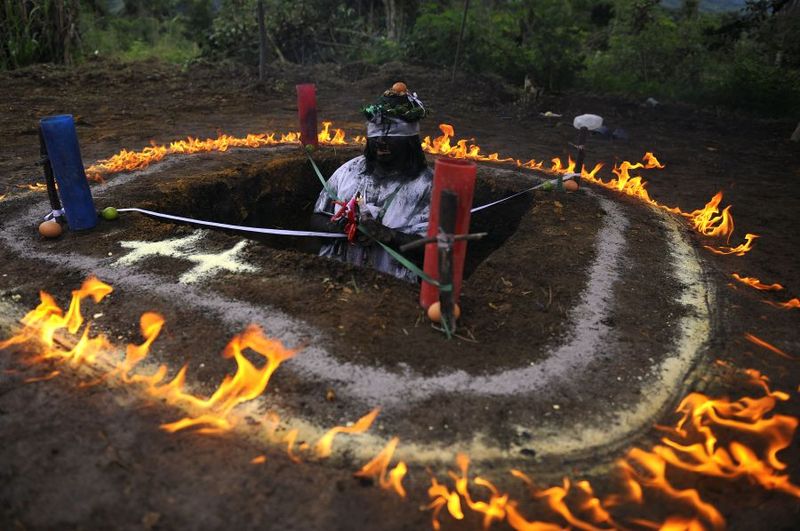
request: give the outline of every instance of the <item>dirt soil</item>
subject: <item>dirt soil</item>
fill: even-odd
[[[788,141],[797,117],[774,122],[724,111],[666,104],[652,109],[631,101],[582,94],[550,95],[535,104],[521,105],[514,90],[490,78],[470,77],[452,88],[445,72],[407,65],[275,66],[263,85],[245,68],[198,66],[183,70],[157,63],[114,64],[98,61],[72,69],[44,65],[0,75],[0,113],[4,126],[0,141],[0,224],[11,215],[3,204],[25,194],[40,201],[43,191],[31,192],[25,186],[39,182],[37,120],[44,115],[75,114],[85,163],[119,152],[185,137],[295,129],[294,83],[317,82],[320,116],[353,133],[364,127],[356,110],[398,79],[405,79],[433,111],[422,132],[438,137],[437,123],[453,123],[457,137],[474,137],[484,150],[527,160],[567,156],[575,136],[570,117],[586,112],[602,115],[611,128],[624,128],[631,140],[589,139],[587,161],[639,160],[645,151],[653,151],[668,168],[645,174],[652,197],[690,212],[722,189],[736,219],[735,246],[748,231],[759,235],[752,253],[727,258],[702,251],[709,277],[718,288],[709,360],[765,372],[775,387],[792,393],[792,400],[779,405],[779,412],[798,417],[798,364],[745,341],[744,333],[756,334],[794,357],[800,356],[799,312],[766,305],[800,296],[800,266],[795,252],[800,241],[800,147]],[[229,436],[214,438],[167,434],[157,429],[170,410],[99,386],[82,389],[67,377],[31,384],[19,351],[8,349],[0,360],[0,527],[24,529],[215,529],[223,527],[291,529],[416,529],[428,526],[427,513],[416,511],[429,481],[422,469],[409,476],[411,501],[403,502],[381,490],[350,478],[355,465],[345,457],[333,464],[292,464],[283,452]],[[263,238],[246,256],[267,271],[257,287],[230,274],[215,281],[216,289],[232,297],[268,303],[329,332],[336,356],[402,371],[404,366],[432,375],[444,364],[477,375],[490,368],[515,366],[534,359],[565,334],[559,325],[580,296],[599,226],[600,211],[596,196],[580,193],[557,198],[547,193],[514,203],[507,218],[494,222],[496,237],[471,259],[463,295],[463,339],[442,345],[433,357],[425,348],[435,336],[415,304],[417,288],[384,276],[317,259],[308,243]],[[202,155],[174,166],[168,181],[153,176],[130,183],[109,198],[118,206],[133,196],[138,206],[232,223],[300,228],[317,188],[301,157],[289,151],[276,156],[237,152],[224,157]],[[634,336],[641,353],[625,353],[597,374],[596,388],[613,385],[611,374],[636,382],[636,364],[665,350],[671,320],[685,311],[669,301],[680,286],[653,284],[666,252],[655,217],[634,200],[601,191],[598,195],[615,200],[632,220],[628,234],[635,248],[616,298],[626,302],[612,319],[617,334]],[[453,444],[492,422],[499,441],[520,438],[503,427],[551,414],[499,399],[479,415],[466,395],[462,403],[423,402],[398,426],[422,439],[429,426],[462,426],[451,434]],[[710,484],[703,494],[723,512],[731,529],[792,529],[800,515],[796,500],[741,483]],[[0,252],[1,301],[33,307],[41,288],[63,300],[87,274],[76,269],[49,276],[47,267]],[[118,251],[116,240],[172,238],[190,234],[190,228],[141,217],[124,217],[115,225],[100,225],[95,243],[82,251],[99,256]],[[201,360],[209,365],[193,373],[201,381],[216,382],[221,371],[198,350],[220,351],[229,332],[192,338],[176,324],[169,327],[164,359],[177,364]],[[325,392],[289,378],[274,390],[317,419],[338,420],[336,406],[317,399]],[[741,379],[714,364],[703,369],[691,388],[715,395],[737,396],[746,390]],[[482,166],[477,204],[500,197],[522,185]],[[597,463],[589,460],[543,464],[546,477],[586,477]],[[558,399],[564,408],[585,404],[587,414],[615,407],[592,399],[592,385]],[[759,292],[733,281],[733,272],[786,286],[780,293]],[[781,455],[795,484],[800,482],[800,447],[796,441]],[[214,329],[214,322],[175,307],[169,323],[192,322],[200,329]],[[328,173],[354,152],[342,150],[320,154],[320,165]],[[149,310],[146,293],[118,295],[141,311]],[[53,253],[68,251],[78,240],[69,233],[52,244]],[[210,240],[223,247],[239,240],[236,235],[213,233]],[[109,325],[121,341],[137,340],[133,323],[126,332]],[[629,443],[644,446],[659,436],[654,430]],[[590,477],[599,493],[610,487],[608,477]],[[155,273],[175,266],[157,258],[149,264]],[[519,500],[526,497],[514,483],[502,484]],[[724,243],[692,234],[697,246]],[[266,452],[265,465],[251,465],[250,458]],[[493,226],[475,215],[473,229]],[[103,307],[110,322],[122,311]],[[541,117],[543,111],[562,113],[563,119]],[[633,397],[640,391],[633,382],[626,391]],[[279,205],[279,216],[265,207]]]

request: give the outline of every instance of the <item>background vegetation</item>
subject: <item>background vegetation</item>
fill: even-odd
[[[471,0],[460,69],[499,75],[520,88],[526,76],[536,86],[552,93],[573,88],[622,94],[636,98],[651,97],[747,109],[777,115],[800,112],[800,0]],[[13,69],[40,62],[75,63],[96,55],[130,61],[153,57],[186,65],[193,60],[238,61],[256,66],[258,62],[258,31],[255,0],[0,0],[0,69]],[[301,63],[402,60],[440,66],[452,66],[465,0],[265,0],[269,59]]]

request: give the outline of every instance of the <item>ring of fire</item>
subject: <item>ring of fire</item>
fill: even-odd
[[[303,346],[303,352],[284,365],[292,374],[292,383],[300,386],[332,386],[348,417],[379,405],[387,418],[381,431],[399,434],[405,440],[397,455],[413,455],[416,461],[435,461],[448,457],[452,439],[445,422],[415,428],[424,411],[455,405],[444,417],[476,416],[473,439],[458,441],[474,459],[513,460],[534,453],[541,457],[610,450],[633,433],[651,426],[653,419],[679,396],[689,373],[702,354],[711,330],[710,302],[714,293],[705,282],[700,261],[675,220],[667,215],[618,204],[599,194],[587,193],[584,198],[602,213],[592,248],[577,303],[569,308],[563,334],[547,346],[547,355],[530,363],[525,356],[514,366],[487,371],[477,376],[461,368],[445,368],[433,374],[419,373],[407,365],[393,368],[349,361],[346,356],[325,347],[331,333],[313,328],[299,316],[227,295],[212,282],[184,285],[180,277],[145,262],[68,252],[59,253],[57,258],[49,252],[24,250],[25,221],[44,208],[43,204],[32,205],[2,236],[8,246],[29,257],[95,274],[120,289],[131,292],[145,288],[149,297],[157,296],[167,307],[179,291],[185,314],[205,314],[235,330],[254,322],[291,347]],[[610,353],[634,361],[637,348],[630,335],[614,332],[615,307],[629,299],[619,293],[646,264],[629,264],[632,214],[646,219],[664,238],[658,251],[666,260],[660,281],[681,286],[671,294],[676,307],[684,310],[671,317],[675,334],[660,359],[645,359],[638,369],[619,376],[597,369]],[[199,161],[175,159],[138,172],[119,175],[94,189],[98,201],[136,200],[129,185],[168,180],[181,167],[196,168]],[[287,429],[298,429],[301,441],[319,437],[330,418],[324,413],[299,414],[291,399],[277,407]],[[574,389],[586,385],[591,393],[606,388],[603,402],[619,402],[612,415],[587,415]],[[504,408],[523,411],[499,433],[491,433],[491,418]],[[373,455],[385,439],[380,435],[363,437],[351,450],[362,456]],[[492,177],[530,182],[531,176],[494,168],[481,169]],[[228,247],[242,243],[237,237],[213,236]],[[237,274],[256,275],[234,259]],[[621,397],[634,384],[639,398]],[[186,236],[192,243],[204,236],[194,233]],[[111,255],[120,254],[120,247],[109,247]],[[502,405],[489,407],[498,397],[503,399]],[[251,403],[254,412],[266,408]],[[257,254],[250,245],[247,257]],[[251,154],[237,154],[247,160]],[[203,164],[220,158],[209,157]],[[591,380],[601,380],[592,387]]]

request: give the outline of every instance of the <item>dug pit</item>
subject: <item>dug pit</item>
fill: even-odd
[[[168,324],[152,351],[154,359],[176,369],[188,362],[190,382],[210,392],[232,367],[219,354],[230,337],[252,321],[302,353],[285,364],[270,389],[269,404],[311,437],[316,429],[353,420],[375,405],[384,408],[373,442],[356,450],[369,455],[388,435],[399,435],[417,461],[449,457],[448,448],[457,443],[476,459],[541,459],[551,455],[598,453],[650,424],[651,419],[670,405],[702,351],[710,331],[709,296],[699,262],[673,219],[584,189],[574,194],[537,194],[474,213],[471,230],[490,232],[490,238],[470,246],[458,338],[449,341],[429,325],[417,303],[419,287],[376,272],[317,257],[318,241],[270,237],[248,240],[238,233],[203,230],[127,212],[117,222],[103,222],[91,233],[68,233],[56,241],[40,241],[30,221],[46,204],[16,209],[2,238],[20,255],[19,266],[40,279],[37,289],[62,292],[67,279],[78,281],[92,272],[117,288],[96,326],[122,342],[139,342],[138,315],[152,309],[165,315]],[[321,187],[303,155],[292,148],[184,157],[136,173],[116,176],[93,190],[98,206],[137,207],[209,221],[303,230]],[[537,183],[543,176],[480,165],[475,205],[485,204]],[[326,175],[358,152],[325,150],[314,157]],[[63,272],[57,282],[46,274],[54,268]]]

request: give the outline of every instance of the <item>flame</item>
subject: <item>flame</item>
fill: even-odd
[[[250,133],[243,137],[221,134],[216,138],[199,139],[190,136],[185,139],[159,145],[151,141],[151,145],[137,151],[122,150],[113,156],[100,160],[86,169],[87,176],[92,180],[101,181],[102,176],[119,172],[141,170],[171,155],[216,152],[225,152],[232,148],[243,148],[256,149],[264,147],[300,143],[300,132],[290,132],[288,133]],[[318,135],[319,142],[326,145],[353,145],[365,142],[362,137],[355,137],[350,143],[346,139],[345,131],[335,128],[331,137],[332,122],[323,122],[323,129]]]
[[[668,516],[662,523],[626,516],[625,521],[653,529],[721,529],[725,523],[719,511],[694,488],[682,488],[669,480],[669,470],[680,470],[684,473],[730,481],[741,479],[800,499],[800,486],[793,484],[778,454],[790,445],[798,424],[798,418],[772,413],[778,403],[789,399],[788,393],[771,390],[767,377],[754,370],[746,370],[749,383],[761,389],[762,396],[745,396],[737,400],[713,399],[698,392],[687,395],[675,411],[680,415],[672,427],[660,427],[667,434],[651,449],[632,448],[618,464],[622,475],[621,490],[600,501],[587,481],[572,482],[565,477],[561,485],[540,490],[519,470],[511,474],[525,482],[534,498],[543,501],[556,518],[579,530],[602,530],[627,527],[616,522],[612,514],[616,507],[626,504],[644,506],[651,490],[692,514]],[[109,374],[117,374],[122,382],[138,384],[153,396],[192,411],[190,416],[162,427],[170,432],[201,425],[200,433],[216,433],[234,426],[230,413],[234,407],[263,393],[278,366],[296,353],[265,337],[260,329],[252,325],[231,340],[223,356],[236,360],[236,374],[226,376],[212,396],[203,399],[184,390],[186,366],[166,382],[167,368],[162,365],[151,375],[134,374],[164,326],[163,317],[151,312],[143,315],[140,322],[144,343],[128,345],[124,358],[114,363],[114,349],[102,334],[91,338],[87,323],[75,345],[68,350],[55,341],[56,332],[78,333],[83,323],[80,303],[88,297],[99,303],[113,291],[110,286],[91,276],[74,292],[66,313],[48,293],[40,292],[40,304],[23,318],[24,329],[0,344],[1,348],[35,339],[44,347],[35,360],[54,359],[61,362],[95,364],[102,359],[113,362]],[[449,473],[453,489],[432,478],[428,490],[433,528],[440,529],[439,516],[444,508],[455,520],[463,519],[467,510],[482,516],[484,528],[505,521],[514,529],[535,530],[561,529],[561,524],[526,520],[518,509],[518,503],[487,479],[469,475],[469,457],[460,453],[456,459],[459,473]],[[406,497],[403,480],[409,468],[401,461],[392,470],[388,469],[399,441],[396,437],[354,476],[377,478],[381,487]],[[366,431],[378,413],[375,409],[350,428],[333,428],[318,442],[317,450],[329,451],[335,433]],[[293,451],[299,431],[291,430],[285,438],[289,455],[299,461]],[[242,353],[251,350],[266,360],[259,367],[249,361]],[[484,499],[477,499],[471,490],[475,486],[485,491]],[[39,382],[56,376],[59,370],[30,380]],[[269,413],[265,418],[276,428],[279,418]],[[749,333],[758,345],[775,348]],[[302,442],[297,449],[307,451],[309,446]],[[251,462],[263,462],[260,455]]]
[[[47,190],[47,185],[44,183],[37,182],[32,184],[15,185],[19,188],[26,189],[32,191],[43,191]]]
[[[406,498],[406,491],[402,483],[403,479],[407,472],[407,465],[402,460],[387,474],[387,470],[395,450],[399,441],[399,437],[393,437],[381,451],[358,471],[354,473],[354,477],[367,478],[377,478],[379,486],[386,490],[393,490],[402,498]]]
[[[266,462],[268,458],[264,455],[260,455],[251,459],[250,463],[253,464],[262,464]]]
[[[711,525],[712,529],[717,530],[725,529],[725,520],[716,508],[703,500],[696,489],[680,489],[673,486],[666,477],[667,461],[656,454],[634,447],[620,463],[624,475],[631,481],[635,482],[641,486],[662,492],[665,496],[674,501],[686,505]]]
[[[461,505],[461,501],[457,492],[449,490],[445,485],[438,483],[435,477],[431,477],[431,485],[428,489],[428,496],[433,500],[425,508],[432,510],[432,525],[433,529],[438,531],[441,527],[439,520],[439,513],[446,507],[450,515],[457,520],[463,520],[464,514]]]
[[[156,395],[164,394],[174,403],[184,402],[192,409],[200,412],[198,416],[184,418],[175,423],[162,426],[166,431],[176,431],[197,425],[210,425],[218,429],[230,429],[229,413],[239,404],[255,399],[265,391],[273,374],[280,364],[294,356],[296,351],[287,349],[279,342],[266,337],[261,329],[254,325],[249,325],[244,332],[233,337],[223,352],[224,358],[233,358],[238,366],[234,376],[227,375],[209,398],[203,399],[182,390],[184,370],[179,373],[180,385],[167,384],[166,393],[156,384],[152,389]],[[260,368],[255,365],[242,353],[248,349],[263,357],[265,362]]]
[[[102,174],[142,169],[171,155],[218,151],[224,152],[231,148],[257,148],[286,144],[297,144],[301,140],[298,132],[247,134],[244,138],[221,134],[215,139],[202,140],[191,137],[164,145],[154,144],[139,151],[124,150],[87,168],[87,174],[93,180],[102,180]],[[691,225],[702,235],[712,237],[724,237],[728,243],[733,232],[734,224],[729,205],[719,210],[723,192],[718,193],[701,209],[686,214],[680,208],[663,205],[651,198],[645,187],[647,183],[639,176],[631,176],[629,172],[636,169],[661,169],[665,167],[652,152],[646,152],[642,159],[644,164],[625,161],[611,170],[617,177],[607,182],[595,176],[603,164],[597,164],[591,171],[579,167],[582,178],[589,182],[638,199],[663,210],[686,217]],[[455,132],[452,125],[443,123],[438,126],[442,135],[433,139],[427,135],[422,142],[422,147],[425,152],[436,155],[486,162],[514,164],[519,167],[547,171],[554,173],[571,173],[575,171],[575,163],[571,160],[565,165],[556,157],[548,170],[543,162],[532,159],[526,162],[508,157],[502,157],[497,153],[483,154],[481,148],[471,140],[463,139],[452,142]],[[366,138],[358,134],[349,143],[342,129],[334,129],[331,136],[332,121],[322,121],[323,129],[318,135],[319,142],[328,145],[356,145],[366,143]],[[706,248],[718,254],[735,254],[740,257],[752,249],[752,241],[757,235],[745,236],[746,242],[736,247]]]
[[[737,273],[733,273],[732,276],[735,280],[748,285],[758,290],[769,291],[779,291],[785,289],[782,285],[778,283],[774,283],[769,285],[762,283],[758,278],[752,277],[742,277]]]
[[[718,207],[723,197],[723,193],[720,191],[707,203],[703,209],[696,210],[687,215],[696,231],[706,236],[713,237],[726,237],[728,242],[729,241],[734,229],[733,217],[730,213],[730,205],[720,211]]]
[[[164,323],[164,319],[161,315],[151,312],[145,312],[140,318],[140,324],[141,334],[145,337],[145,341],[140,345],[128,344],[126,351],[126,356],[121,368],[122,378],[129,379],[128,373],[141,361],[148,355],[150,347],[160,333]]]
[[[749,333],[745,333],[744,336],[747,340],[756,345],[771,351],[785,358],[794,360],[795,358],[780,349],[761,339]]]
[[[33,377],[25,379],[23,383],[32,383],[39,382],[48,381],[60,375],[60,370],[53,370],[47,374],[39,377]]]
[[[70,304],[66,312],[59,307],[52,296],[40,291],[40,304],[22,318],[23,329],[17,334],[0,343],[0,348],[32,341],[38,342],[44,347],[36,360],[55,359],[74,364],[96,364],[101,358],[115,366],[110,373],[120,375],[123,382],[144,384],[146,391],[152,396],[166,400],[169,404],[182,405],[196,414],[161,427],[172,432],[195,426],[205,426],[206,432],[231,428],[230,413],[237,405],[255,398],[264,392],[273,373],[281,363],[294,355],[295,351],[287,349],[279,342],[265,337],[258,327],[250,326],[241,334],[233,337],[222,355],[236,360],[237,368],[235,374],[226,376],[212,395],[206,399],[184,391],[186,367],[182,368],[172,380],[166,381],[167,367],[163,365],[152,375],[131,375],[131,371],[147,356],[152,344],[158,336],[164,324],[163,316],[150,312],[141,316],[140,325],[145,341],[139,345],[127,345],[125,359],[115,364],[113,347],[103,334],[90,337],[91,323],[87,324],[74,346],[68,350],[56,344],[55,337],[58,332],[66,332],[73,335],[78,333],[84,321],[81,311],[81,304],[84,299],[91,298],[98,303],[113,291],[112,287],[91,276],[82,285],[80,289],[73,291]],[[247,348],[263,357],[267,361],[258,368],[242,354]]]
[[[692,393],[683,400],[676,410],[683,415],[674,428],[670,430],[676,438],[662,437],[663,445],[656,445],[652,452],[674,467],[703,475],[731,479],[745,477],[759,484],[766,489],[781,491],[800,498],[800,487],[792,484],[788,475],[780,474],[788,466],[777,458],[777,454],[790,444],[798,423],[798,418],[777,414],[768,417],[764,416],[773,410],[777,402],[788,400],[789,394],[770,390],[767,378],[757,371],[747,370],[751,384],[761,387],[765,394],[759,398],[747,397],[734,401],[723,399],[712,399],[700,393]],[[735,435],[743,435],[758,440],[759,445],[747,446],[739,440],[732,440],[727,447],[719,443],[719,437],[714,428],[720,428]],[[761,448],[761,456],[756,448]]]
[[[516,162],[514,158],[500,158],[499,153],[492,153],[488,155],[482,154],[479,146],[472,144],[467,144],[471,141],[464,139],[458,140],[454,147],[449,140],[454,136],[454,129],[452,125],[443,123],[438,126],[443,135],[432,140],[428,135],[422,140],[422,148],[425,152],[436,155],[443,155],[452,158],[456,158],[487,162],[495,162],[499,163]]]
[[[322,144],[333,145],[346,145],[348,144],[345,138],[345,132],[340,129],[335,129],[333,137],[330,134],[330,128],[333,122],[327,121],[322,122],[323,127],[322,131],[318,135],[318,142]]]
[[[684,488],[672,483],[668,476],[671,469],[732,481],[742,477],[769,490],[776,490],[800,499],[800,486],[792,484],[785,471],[788,466],[777,458],[778,453],[789,446],[798,424],[797,418],[771,413],[778,402],[788,400],[788,394],[770,389],[768,379],[758,371],[746,370],[748,381],[763,390],[763,397],[746,396],[738,400],[712,399],[700,393],[690,393],[677,408],[680,418],[672,427],[661,427],[667,434],[650,450],[632,448],[618,464],[621,477],[620,490],[601,500],[596,497],[590,484],[584,480],[573,484],[565,477],[561,485],[542,490],[536,488],[531,479],[519,470],[511,470],[512,475],[526,483],[534,499],[543,500],[550,511],[573,529],[598,531],[630,527],[628,523],[651,529],[672,530],[722,530],[726,523],[721,513],[694,488]],[[451,516],[459,520],[464,518],[464,508],[483,516],[484,528],[503,520],[514,529],[528,531],[550,531],[563,528],[562,523],[527,520],[518,509],[518,502],[501,493],[486,480],[476,476],[472,484],[488,488],[489,501],[475,501],[469,492],[468,457],[460,455],[456,458],[461,474],[448,473],[454,485],[452,489],[432,477],[428,491],[433,529],[441,529],[440,514],[446,507]],[[654,490],[660,503],[666,496],[670,508],[681,507],[688,515],[674,514],[659,522],[625,516],[626,523],[618,523],[611,514],[618,506],[629,505],[646,507],[645,502]],[[629,507],[623,514],[630,514]]]
[[[779,303],[768,301],[764,301],[767,303],[775,307],[788,310],[791,309],[800,309],[800,299],[796,298],[793,298],[785,302]]]
[[[68,309],[65,314],[56,303],[52,296],[44,292],[40,292],[40,304],[33,310],[27,313],[21,320],[24,327],[18,334],[0,343],[0,349],[12,345],[37,340],[43,344],[44,349],[40,355],[41,359],[57,358],[78,363],[84,359],[93,360],[96,351],[106,339],[89,340],[88,335],[88,329],[83,335],[77,345],[69,351],[56,347],[54,337],[56,333],[66,329],[71,334],[76,334],[83,322],[83,318],[81,314],[81,301],[90,296],[97,304],[112,291],[112,287],[91,276],[82,285],[80,289],[72,292],[72,298]]]
[[[644,167],[646,169],[664,169],[665,165],[661,164],[652,152],[646,152],[642,159],[645,164]]]
[[[358,434],[366,432],[370,428],[380,411],[380,408],[375,408],[369,413],[358,420],[354,425],[347,427],[341,426],[337,426],[329,430],[318,442],[316,446],[316,452],[318,457],[323,458],[330,456],[333,440],[336,435],[340,433]]]
[[[751,250],[752,250],[752,245],[754,240],[760,236],[750,233],[745,234],[745,242],[735,247],[722,246],[717,248],[709,246],[703,246],[707,249],[716,254],[725,255],[731,255],[742,256]]]

